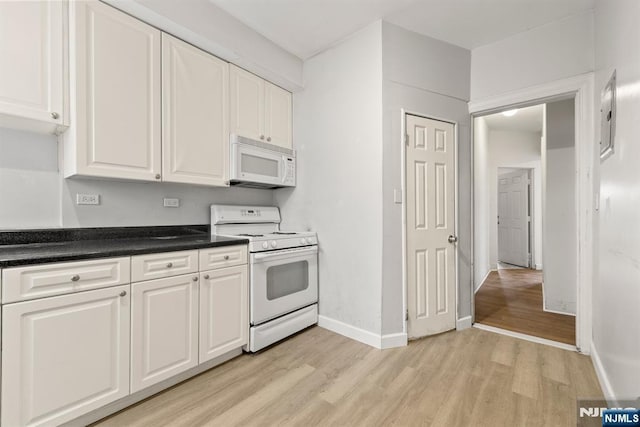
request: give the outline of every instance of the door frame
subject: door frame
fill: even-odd
[[[593,275],[592,265],[594,257],[593,234],[595,219],[594,199],[595,183],[593,176],[598,167],[596,163],[598,146],[595,142],[594,125],[594,72],[584,74],[494,96],[468,103],[471,116],[471,152],[471,173],[474,178],[475,141],[473,139],[474,118],[513,108],[519,108],[573,97],[575,109],[575,163],[576,191],[575,195],[577,231],[575,238],[577,261],[575,268],[577,288],[576,324],[576,348],[580,353],[591,354],[592,314],[591,305],[592,297]],[[473,266],[475,264],[475,214],[475,195],[472,188],[472,249]],[[474,298],[471,299],[472,321],[475,321],[475,313]],[[471,295],[473,295],[474,272],[472,268]]]
[[[400,131],[401,151],[401,162],[402,222],[402,278],[403,300],[403,334],[408,337],[408,295],[407,252],[407,223],[406,219],[407,211],[406,157],[407,137],[406,116],[410,115],[432,120],[448,123],[454,126],[454,211],[454,235],[457,235],[459,228],[459,202],[458,198],[459,194],[458,184],[459,150],[459,125],[457,121],[438,117],[408,110],[401,108],[400,112],[401,116],[401,127]],[[459,294],[459,248],[457,242],[454,247],[455,295],[455,323],[455,328],[460,330],[459,323],[459,302],[458,298]]]

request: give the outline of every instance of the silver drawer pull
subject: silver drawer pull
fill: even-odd
[[[168,262],[170,263],[167,263],[166,268],[171,268],[173,267],[173,263],[172,262]]]
[[[225,260],[229,260],[230,256],[229,255],[225,255],[224,258]]]
[[[127,292],[125,291],[123,291],[119,293],[120,297],[123,297],[127,295]]]
[[[211,277],[207,274],[202,277],[206,280],[209,280],[210,278]]]
[[[77,275],[75,275],[71,277],[71,281],[76,282],[80,280],[80,276],[76,274]]]

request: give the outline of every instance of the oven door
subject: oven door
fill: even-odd
[[[251,254],[250,307],[250,321],[252,325],[257,325],[300,308],[316,303],[318,299],[318,246]]]

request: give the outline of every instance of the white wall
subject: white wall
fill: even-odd
[[[64,179],[60,170],[58,156],[58,144],[54,136],[0,128],[0,202],[0,229],[74,227],[126,226],[192,224],[208,224],[210,220],[209,205],[213,203],[243,203],[268,205],[273,203],[273,191],[237,188],[210,188],[180,184],[127,182],[84,179]],[[100,194],[100,206],[79,206],[75,204],[76,193]],[[179,197],[181,204],[180,208],[163,208],[163,197]]]
[[[546,178],[544,216],[544,231],[543,240],[545,249],[544,258],[544,309],[569,314],[575,314],[577,297],[576,267],[577,263],[576,238],[577,232],[576,207],[576,173],[574,99],[566,100],[546,104],[546,152],[543,167]]]
[[[488,181],[489,135],[489,129],[483,117],[479,117],[474,120],[474,136],[473,140],[474,148],[474,178],[473,182],[474,196],[474,218],[475,222],[474,233],[474,291],[478,289],[491,268],[489,257],[490,252],[489,247],[489,188]]]
[[[593,292],[593,351],[598,367],[602,368],[606,396],[614,399],[637,398],[640,394],[640,295],[640,222],[637,217],[640,210],[640,168],[638,164],[640,157],[640,105],[638,101],[640,92],[640,2],[633,0],[604,1],[597,0],[595,14],[596,42],[596,86],[595,103],[599,106],[599,92],[605,85],[613,70],[617,69],[617,87],[618,93],[615,153],[600,166],[600,193],[599,250],[596,272],[597,279]],[[596,136],[599,141],[599,114],[596,114]]]
[[[61,207],[60,194],[61,185],[58,172],[57,149],[57,142],[55,136],[34,134],[4,128],[0,128],[0,229],[60,227],[61,223],[60,211]]]
[[[424,116],[457,122],[459,167],[458,185],[459,193],[458,205],[460,214],[458,234],[459,266],[458,314],[460,318],[471,314],[471,179],[470,120],[466,103],[469,97],[469,82],[470,54],[468,50],[421,35],[384,22],[382,28],[383,98],[384,109],[383,118],[383,165],[382,206],[384,218],[382,311],[383,317],[382,334],[402,333],[403,325],[402,205],[394,202],[394,190],[400,190],[403,182],[401,148],[403,143],[401,128],[402,120],[401,109]]]
[[[319,273],[320,283],[319,308],[321,316],[379,335],[381,331],[382,239],[382,68],[381,23],[375,22],[336,46],[307,60],[304,65],[304,90],[294,94],[294,137],[299,160],[297,188],[276,190],[275,199],[281,208],[285,226],[293,228],[312,229],[318,232],[319,244]]]
[[[221,58],[246,69],[291,91],[299,90],[302,86],[302,60],[282,48],[258,33],[208,0],[191,0],[187,1],[165,0],[104,0],[108,3],[160,29],[214,54]]]
[[[594,66],[593,35],[593,13],[590,11],[548,24],[472,50],[471,69],[471,100],[478,100],[490,96],[557,80],[592,71]]]

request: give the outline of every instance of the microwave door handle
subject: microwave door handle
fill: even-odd
[[[281,158],[282,160],[282,176],[281,181],[283,184],[286,180],[287,170],[287,163],[286,156],[282,156]]]

